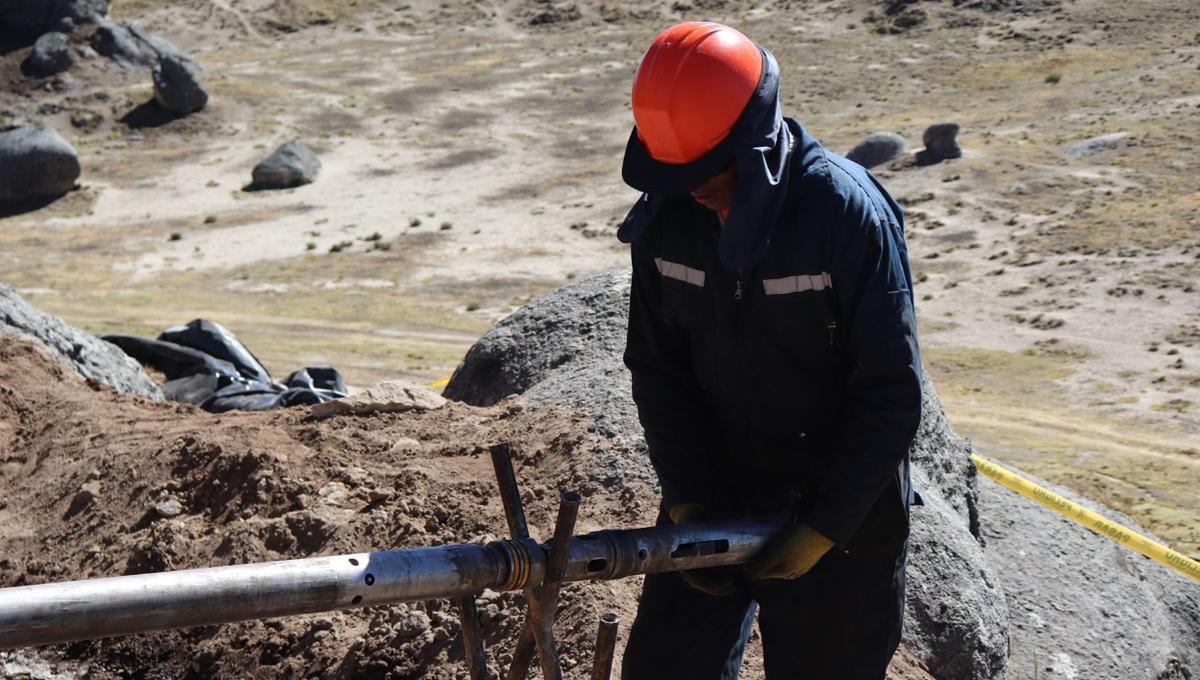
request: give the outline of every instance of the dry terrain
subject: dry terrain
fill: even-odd
[[[785,107],[831,148],[843,153],[868,132],[901,132],[917,146],[926,125],[946,120],[962,124],[963,158],[928,167],[880,167],[876,172],[906,207],[925,358],[954,422],[980,449],[1125,511],[1184,552],[1200,554],[1200,138],[1200,6],[1193,1],[1003,0],[912,3],[889,16],[885,2],[547,2],[516,0],[470,3],[298,0],[115,0],[112,16],[136,21],[191,51],[204,66],[211,105],[200,114],[159,125],[135,114],[150,97],[149,74],[92,59],[50,82],[26,80],[17,69],[26,49],[9,43],[0,59],[0,121],[39,120],[54,124],[81,151],[81,189],[40,210],[0,216],[0,279],[18,287],[37,305],[89,330],[148,334],[200,316],[233,328],[275,372],[317,362],[335,364],[356,386],[400,376],[432,380],[448,374],[476,336],[515,306],[572,278],[627,261],[612,232],[635,195],[619,181],[620,157],[629,128],[628,91],[638,57],[657,29],[682,18],[712,18],[734,24],[773,50],[783,66]],[[251,167],[290,137],[311,143],[325,163],[316,184],[282,192],[246,192]],[[1125,135],[1092,155],[1068,156],[1067,146],[1103,134]]]

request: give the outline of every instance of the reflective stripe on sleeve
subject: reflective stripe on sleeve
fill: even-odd
[[[826,272],[813,275],[796,275],[779,278],[763,280],[764,291],[768,295],[778,295],[811,291],[818,291],[832,288],[832,282],[830,274]]]
[[[670,278],[688,283],[696,286],[703,287],[705,282],[705,272],[682,264],[670,262],[659,258],[655,258],[655,263],[661,275]]]

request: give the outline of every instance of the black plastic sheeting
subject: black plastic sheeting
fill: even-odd
[[[168,328],[154,340],[129,335],[105,335],[101,338],[114,344],[142,364],[162,372],[167,378],[162,390],[168,399],[196,405],[207,411],[218,413],[233,410],[256,411],[315,404],[347,396],[345,383],[337,370],[328,366],[310,366],[291,373],[281,382],[274,381],[266,369],[234,334],[216,322],[197,318],[185,325]]]

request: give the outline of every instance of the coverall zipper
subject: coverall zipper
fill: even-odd
[[[829,343],[830,347],[834,347],[836,343],[837,321],[830,321],[827,325],[828,330],[829,334]]]
[[[734,298],[735,302],[735,331],[738,348],[738,356],[740,369],[736,377],[737,389],[741,390],[745,388],[750,372],[749,356],[747,334],[744,327],[745,319],[745,312],[743,300],[745,292],[743,280],[744,274],[740,269],[736,274]],[[736,441],[742,442],[745,449],[736,453],[741,456],[747,451],[755,448],[751,442],[752,433],[749,426],[750,421],[747,400],[741,399],[737,411],[741,434]]]

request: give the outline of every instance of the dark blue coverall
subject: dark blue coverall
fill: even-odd
[[[689,587],[677,572],[648,576],[623,661],[623,680],[705,680],[736,677],[757,604],[769,679],[880,680],[901,636],[910,493],[908,451],[920,419],[921,381],[912,289],[900,208],[865,169],[825,149],[794,120],[785,119],[793,143],[784,201],[762,260],[743,271],[728,271],[717,252],[722,226],[717,216],[686,195],[660,196],[632,241],[633,279],[625,362],[632,374],[634,397],[663,494],[662,523],[667,508],[684,500],[705,505],[713,515],[730,517],[790,513],[833,541],[836,546],[806,575],[794,580],[744,581],[736,596],[715,597]]]

